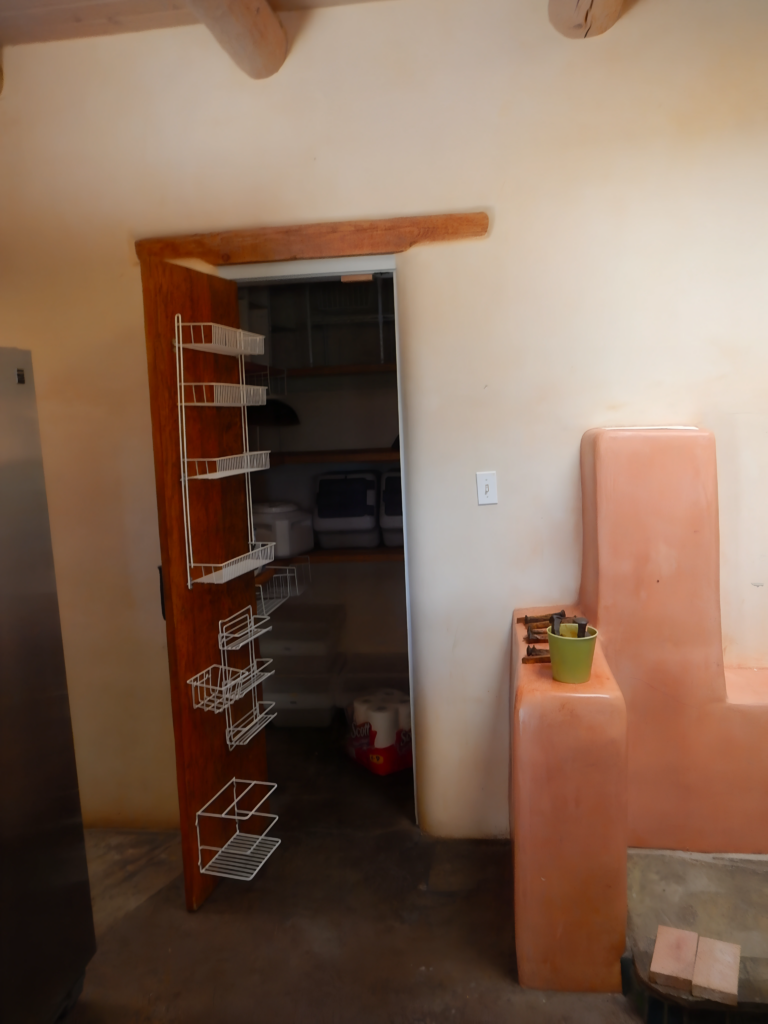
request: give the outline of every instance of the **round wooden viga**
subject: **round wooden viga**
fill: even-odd
[[[602,34],[614,25],[620,16],[624,0],[549,0],[548,14],[550,22],[557,31],[569,38],[589,38]]]

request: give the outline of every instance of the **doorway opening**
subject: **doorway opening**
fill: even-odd
[[[276,717],[267,729],[268,760],[273,774],[279,763],[324,764],[338,798],[383,800],[415,820],[407,583],[400,447],[401,426],[394,265],[390,257],[373,260],[314,261],[311,267],[276,265],[239,269],[238,294],[241,328],[265,336],[265,353],[246,366],[248,382],[267,387],[267,405],[251,407],[248,419],[249,449],[270,452],[270,470],[252,475],[255,539],[276,542],[276,565],[256,579],[257,596],[273,627],[260,640],[261,656],[272,659],[272,674],[263,684],[263,700],[274,703]]]

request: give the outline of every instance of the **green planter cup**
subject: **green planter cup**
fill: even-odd
[[[551,662],[552,676],[555,681],[575,684],[587,682],[590,678],[596,640],[598,633],[594,627],[587,625],[587,636],[579,639],[577,635],[578,626],[574,623],[562,623],[560,636],[553,634],[551,627],[547,629]]]

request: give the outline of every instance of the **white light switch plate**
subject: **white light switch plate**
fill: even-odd
[[[497,480],[495,471],[487,471],[476,473],[478,502],[479,505],[494,504],[498,504],[497,491]]]

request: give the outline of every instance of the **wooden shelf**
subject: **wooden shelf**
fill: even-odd
[[[400,463],[400,451],[391,449],[354,449],[350,450],[328,450],[281,452],[270,452],[270,466],[275,467],[281,465],[292,465],[316,463],[364,463],[377,462]]]
[[[382,545],[376,548],[315,549],[309,553],[310,564],[380,562],[404,562],[404,547],[386,547]]]

